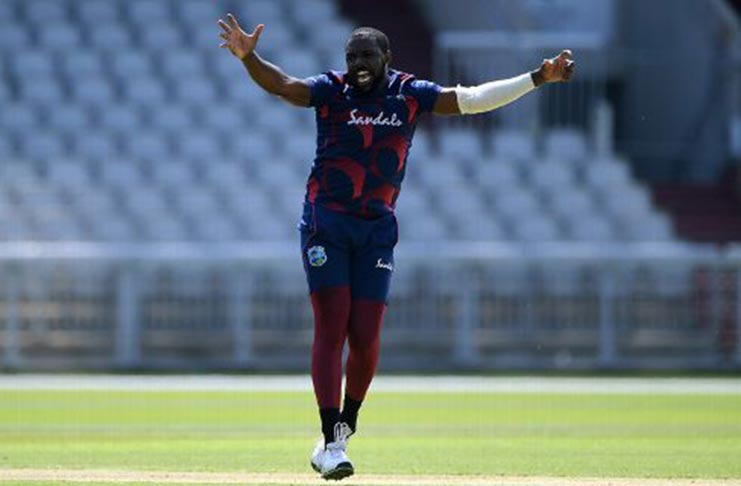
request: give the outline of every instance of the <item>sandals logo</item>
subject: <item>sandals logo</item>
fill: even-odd
[[[307,250],[307,256],[309,264],[314,267],[319,267],[325,264],[327,260],[326,252],[324,247],[320,246],[313,246]]]
[[[353,109],[350,113],[350,119],[347,123],[347,125],[360,125],[389,126],[398,127],[403,125],[403,121],[398,118],[397,113],[393,113],[389,118],[382,110],[377,116],[356,116],[358,109]]]

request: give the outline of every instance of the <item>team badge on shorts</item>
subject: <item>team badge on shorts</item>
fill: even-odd
[[[325,249],[323,246],[313,246],[307,250],[307,255],[309,264],[314,267],[319,267],[325,264],[327,260],[327,257]]]

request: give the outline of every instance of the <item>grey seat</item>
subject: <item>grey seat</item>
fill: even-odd
[[[236,136],[246,132],[248,125],[246,118],[243,115],[241,109],[230,104],[226,104],[214,109],[208,109],[204,107],[199,118],[204,126],[226,136]]]
[[[526,132],[517,130],[496,130],[493,136],[493,146],[494,154],[500,157],[519,160],[522,159],[526,160],[533,159],[536,154],[536,149],[534,140],[532,136]]]
[[[176,3],[178,17],[182,24],[191,31],[200,30],[206,25],[212,25],[215,21],[222,13],[219,9],[216,4],[207,0],[192,0],[188,1],[181,1]]]
[[[72,5],[75,7],[76,18],[87,27],[96,24],[113,24],[118,23],[120,16],[119,8],[120,2],[93,0],[75,0]]]
[[[3,106],[0,112],[0,128],[4,134],[24,134],[38,129],[40,121],[38,112],[32,107],[26,104],[20,103],[10,103]]]
[[[149,115],[150,124],[152,128],[169,134],[177,134],[190,129],[194,126],[193,112],[187,107],[181,104],[172,104],[158,105],[151,108]]]
[[[116,23],[106,23],[98,22],[89,26],[89,34],[90,43],[97,51],[117,52],[123,52],[129,49],[132,44],[131,37],[128,30],[122,24]]]
[[[127,19],[135,25],[140,25],[145,26],[151,24],[159,24],[168,21],[172,15],[167,4],[157,0],[132,0],[125,3]]]
[[[151,76],[153,73],[153,63],[146,51],[126,50],[110,58],[110,72],[118,79],[122,81],[126,81],[132,78]]]
[[[64,104],[59,104],[49,111],[45,120],[48,127],[53,130],[64,133],[75,134],[83,132],[89,129],[91,125],[91,118],[90,110],[80,105],[66,103]]]
[[[220,143],[216,133],[203,130],[198,130],[194,131],[185,131],[181,132],[176,143],[179,155],[184,159],[196,161],[201,164],[207,165],[216,160],[221,160],[224,156],[224,151]]]
[[[178,46],[182,44],[184,40],[178,28],[167,21],[159,23],[156,29],[149,28],[145,26],[139,32],[138,42],[141,48],[154,52],[158,52],[169,53],[173,46]]]
[[[167,98],[165,89],[161,81],[155,77],[141,77],[130,80],[125,86],[124,89],[125,96],[129,103],[139,106],[148,106],[160,104]]]
[[[69,51],[77,49],[81,45],[80,32],[70,24],[58,24],[56,25],[48,25],[39,31],[39,44],[48,50],[57,51]]]
[[[113,86],[107,82],[99,78],[90,78],[92,79],[80,80],[72,86],[72,95],[74,100],[82,105],[93,106],[100,108],[105,108],[113,102],[115,98],[115,92]]]
[[[160,134],[148,132],[140,132],[125,140],[124,152],[136,160],[144,160],[154,162],[168,159],[172,154],[170,145]]]
[[[24,157],[37,160],[44,160],[66,155],[66,148],[62,137],[58,134],[51,132],[37,132],[33,133],[26,133],[20,140],[20,154]]]
[[[115,139],[110,132],[95,130],[91,131],[85,130],[76,133],[73,140],[72,153],[76,156],[87,160],[104,161],[115,158],[118,152],[118,147]]]
[[[547,242],[554,241],[559,239],[559,231],[556,225],[550,218],[539,216],[531,216],[518,221],[515,225],[515,234],[520,241],[525,242]]]
[[[17,80],[22,81],[22,83],[39,78],[51,78],[54,74],[54,60],[50,52],[37,49],[27,49],[10,57],[10,67]]]
[[[143,182],[143,176],[139,166],[127,160],[110,159],[106,161],[99,166],[100,172],[100,179],[102,183],[112,187],[133,188],[140,186]]]
[[[52,0],[33,0],[35,1],[21,2],[24,21],[28,24],[33,25],[45,24],[47,25],[56,23],[65,22],[67,18],[67,10],[65,2],[61,2]]]
[[[118,104],[108,107],[100,113],[100,117],[98,121],[101,128],[120,134],[127,135],[134,131],[141,129],[142,121],[142,117],[140,109],[132,106]]]
[[[0,24],[0,46],[9,51],[13,51],[27,48],[29,44],[29,34],[23,26],[9,23]]]
[[[550,130],[545,136],[544,141],[544,147],[545,155],[550,158],[557,158],[571,160],[581,160],[585,159],[588,153],[588,146],[585,133],[577,129],[562,128]]]
[[[10,135],[0,134],[0,160],[12,158],[16,155],[16,151],[14,142],[11,138]]]
[[[167,52],[158,60],[158,67],[166,77],[171,81],[175,82],[196,77],[203,77],[206,73],[204,63],[199,53],[192,51],[179,51],[173,53]]]
[[[192,106],[212,106],[217,98],[215,87],[209,79],[204,77],[191,77],[177,82],[175,86],[175,95],[177,100]]]
[[[103,65],[101,58],[97,52],[87,50],[83,51],[70,51],[60,58],[62,75],[68,80],[77,80],[88,79],[92,77],[100,78],[104,71]]]
[[[23,82],[20,86],[20,94],[23,101],[38,106],[44,106],[55,105],[61,102],[64,98],[64,94],[61,86],[56,77],[38,77],[31,78]]]
[[[483,157],[483,151],[481,141],[477,133],[471,130],[446,130],[441,133],[438,141],[439,145],[440,156],[448,158],[452,157],[460,159],[464,158],[475,161],[480,161]]]

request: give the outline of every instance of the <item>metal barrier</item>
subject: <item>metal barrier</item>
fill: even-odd
[[[737,337],[741,323],[741,256],[674,244],[617,246],[536,245],[532,247],[487,244],[400,246],[389,312],[383,332],[381,369],[430,370],[512,368],[566,369],[611,368],[727,368],[741,365],[741,346]],[[117,245],[109,248],[86,244],[0,245],[0,349],[3,367],[10,369],[126,369],[130,368],[308,370],[313,325],[300,261],[293,245]]]

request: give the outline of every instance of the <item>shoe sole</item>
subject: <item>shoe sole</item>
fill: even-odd
[[[332,470],[322,475],[322,478],[326,480],[333,480],[338,481],[342,479],[350,476],[354,474],[354,469],[352,464],[346,462],[340,464]]]
[[[315,472],[319,473],[321,472],[319,467],[312,462],[310,460],[310,464],[312,468]]]

